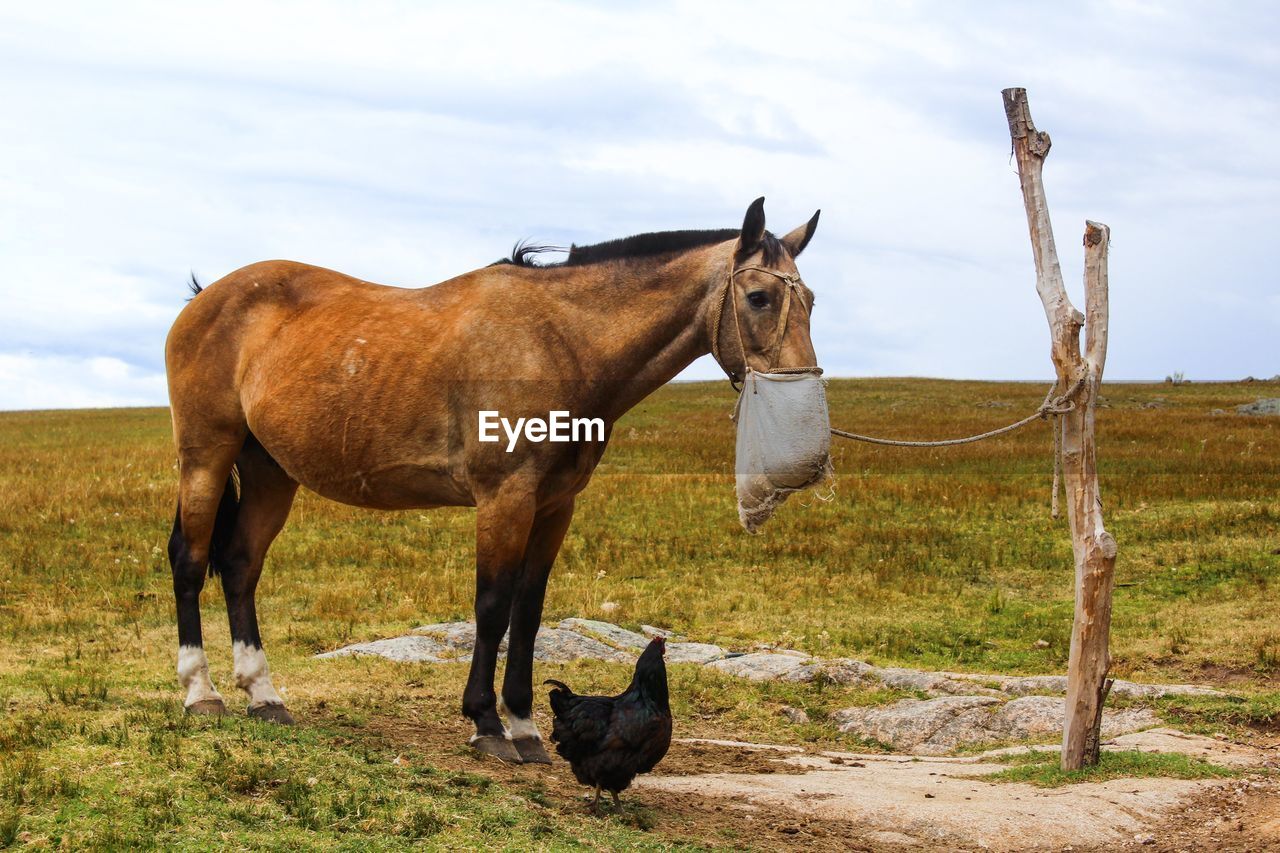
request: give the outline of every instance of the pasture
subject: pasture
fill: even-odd
[[[378,513],[351,509],[304,493],[271,553],[258,595],[264,642],[277,685],[302,725],[289,729],[247,721],[233,684],[223,596],[215,580],[204,587],[203,615],[211,672],[234,712],[222,720],[184,718],[175,674],[174,606],[166,548],[177,473],[166,409],[0,413],[0,846],[18,839],[76,846],[360,847],[730,845],[760,838],[704,805],[630,794],[631,807],[607,820],[587,815],[565,766],[513,769],[470,758],[457,706],[466,667],[402,665],[376,659],[314,660],[312,655],[347,643],[397,635],[423,623],[470,618],[474,568],[472,510]],[[732,394],[724,382],[668,385],[622,419],[580,507],[549,585],[544,625],[573,616],[667,627],[696,640],[742,649],[763,643],[918,668],[1033,674],[1065,671],[1072,609],[1071,556],[1066,521],[1049,518],[1050,433],[1038,424],[996,441],[928,451],[836,442],[833,499],[797,496],[755,537],[740,530],[733,503]],[[1151,707],[1181,727],[1245,740],[1275,738],[1280,722],[1280,418],[1237,415],[1234,406],[1280,393],[1274,383],[1105,385],[1099,418],[1100,474],[1109,528],[1120,544],[1112,634],[1114,676],[1224,686],[1238,699],[1161,699]],[[825,720],[834,708],[891,701],[902,693],[815,685],[756,685],[680,665],[671,670],[677,735],[858,747]],[[931,439],[983,431],[1034,410],[1046,390],[1040,384],[838,379],[829,385],[832,425],[875,435]],[[535,680],[553,676],[601,692],[626,684],[628,666],[584,663],[535,667]],[[783,704],[805,708],[812,722],[794,726],[778,714]],[[697,763],[695,755],[673,752],[671,773]],[[544,694],[539,694],[534,719],[548,732]]]

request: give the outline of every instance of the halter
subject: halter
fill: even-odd
[[[718,297],[716,306],[709,316],[709,331],[712,355],[727,375],[734,391],[741,391],[739,375],[726,367],[720,351],[719,331],[726,302],[731,306],[735,330],[744,364],[744,370],[750,370],[736,305],[736,292],[734,288],[734,277],[741,272],[751,270],[768,274],[782,280],[785,285],[779,320],[770,345],[766,373],[823,373],[822,368],[816,366],[785,368],[775,367],[786,332],[793,291],[798,293],[801,281],[799,275],[780,272],[756,265],[732,268]],[[804,307],[804,300],[797,294],[797,299],[808,316],[808,309]]]

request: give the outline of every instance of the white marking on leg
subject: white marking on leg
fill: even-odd
[[[518,740],[530,738],[541,742],[540,734],[536,725],[531,718],[509,717],[508,722],[512,739]]]
[[[273,687],[265,654],[261,648],[238,641],[232,643],[236,684],[249,695],[249,709],[272,705],[284,706],[284,702]]]
[[[201,646],[180,646],[177,663],[177,672],[180,685],[188,691],[183,706],[189,707],[198,702],[208,700],[222,701],[222,698],[211,682],[206,655]]]
[[[502,715],[507,718],[508,725],[503,727],[510,739],[519,739],[532,738],[541,742],[540,733],[531,718],[525,718],[514,715],[506,705],[503,699],[499,697],[498,708]]]

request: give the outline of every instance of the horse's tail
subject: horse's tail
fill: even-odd
[[[227,558],[239,511],[239,468],[234,464],[224,487],[216,515],[210,546],[209,574],[211,577],[220,573]]]
[[[222,563],[227,557],[239,510],[239,471],[234,465],[224,487],[215,518],[214,527],[209,545],[209,577],[215,576],[222,571]],[[175,519],[169,546],[171,561],[175,561],[177,552],[186,547],[181,528],[181,506],[179,502],[175,515]]]

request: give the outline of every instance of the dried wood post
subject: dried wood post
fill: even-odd
[[[1070,303],[1063,282],[1042,182],[1042,166],[1051,146],[1049,134],[1037,130],[1032,122],[1025,89],[1015,88],[1003,90],[1005,109],[1019,173],[1037,273],[1037,290],[1043,303],[1052,338],[1052,357],[1062,394],[1083,379],[1072,411],[1062,415],[1061,459],[1076,573],[1075,611],[1070,650],[1062,758],[1062,769],[1070,770],[1097,763],[1103,706],[1109,687],[1109,635],[1116,542],[1104,528],[1095,457],[1095,403],[1103,371],[1107,345],[1108,311],[1107,257],[1110,228],[1097,222],[1086,222],[1085,240],[1086,317]],[[1079,333],[1083,323],[1086,333],[1085,351],[1081,353]]]

